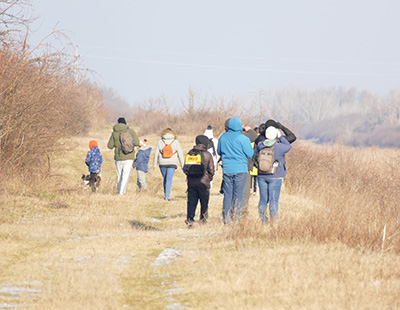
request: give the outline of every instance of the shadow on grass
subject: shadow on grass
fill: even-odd
[[[168,216],[154,217],[157,219],[161,219],[159,220],[166,219],[171,219],[175,218],[184,217],[186,218],[186,213],[179,213],[175,215]]]
[[[149,225],[147,225],[139,221],[133,220],[129,221],[129,222],[132,227],[132,228],[140,230],[151,231],[159,231],[161,230],[157,228]]]

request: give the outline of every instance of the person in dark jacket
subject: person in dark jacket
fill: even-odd
[[[91,140],[89,143],[89,147],[90,149],[87,154],[85,161],[85,162],[89,169],[90,174],[89,185],[94,193],[96,190],[96,181],[101,170],[101,165],[103,160],[96,140]]]
[[[255,142],[256,146],[257,144],[265,139],[265,130],[269,127],[274,127],[278,129],[284,133],[284,136],[289,143],[292,144],[296,139],[296,137],[293,132],[279,122],[277,122],[273,119],[269,119],[264,123],[259,125],[259,135]]]
[[[207,151],[211,146],[209,138],[204,135],[198,135],[195,140],[196,145],[193,148],[193,150],[202,152],[204,159],[205,173],[201,176],[187,176],[187,218],[185,222],[189,227],[193,225],[196,209],[199,200],[201,206],[199,223],[203,224],[206,223],[208,216],[208,207],[210,192],[210,185],[214,175],[215,171],[214,163],[212,155]]]
[[[278,205],[281,188],[283,180],[287,172],[285,158],[285,154],[290,151],[292,147],[284,135],[283,136],[277,128],[270,126],[265,131],[265,139],[257,144],[255,152],[255,162],[258,163],[259,152],[265,148],[274,148],[274,160],[277,165],[275,173],[271,174],[263,173],[259,168],[257,177],[260,194],[259,206],[258,204],[260,218],[263,223],[268,223],[267,210],[269,203],[270,219],[274,220],[278,218]]]
[[[248,173],[246,178],[246,182],[244,196],[242,212],[243,214],[247,214],[248,212],[248,207],[250,195],[251,185],[251,179],[250,170],[251,172],[254,166],[254,161],[253,157],[248,159]],[[253,146],[255,142],[255,141],[258,137],[258,133],[253,129],[248,126],[243,126],[243,129],[242,134],[249,138],[252,145]]]
[[[137,184],[139,191],[142,190],[147,190],[146,177],[146,175],[149,170],[149,161],[152,148],[146,146],[147,139],[142,140],[144,141],[140,141],[140,145],[141,145],[137,153],[136,158],[133,164],[133,168],[136,168],[137,172]]]

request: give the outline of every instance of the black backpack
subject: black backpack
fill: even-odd
[[[183,167],[183,171],[187,176],[196,177],[202,177],[206,171],[204,155],[202,151],[199,151],[193,149],[189,151],[185,157],[185,162]]]

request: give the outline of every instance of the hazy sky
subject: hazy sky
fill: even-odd
[[[186,96],[189,86],[198,91],[230,96],[234,94],[245,94],[259,90],[290,85],[299,85],[307,88],[341,86],[346,88],[355,87],[361,90],[383,92],[400,87],[400,42],[398,32],[400,28],[400,1],[396,0],[238,0],[106,0],[32,0],[38,19],[34,26],[40,30],[34,33],[32,40],[36,42],[54,29],[67,30],[73,43],[79,46],[80,64],[97,72],[97,80],[100,84],[115,89],[119,95],[130,103],[139,102],[145,98],[163,95],[178,100]]]

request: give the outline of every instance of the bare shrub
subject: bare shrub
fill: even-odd
[[[50,155],[60,147],[56,142],[61,138],[84,133],[104,122],[104,111],[100,94],[96,87],[87,82],[77,83],[73,78],[72,65],[64,62],[61,54],[44,55],[34,58],[30,58],[30,54],[24,47],[17,43],[3,47],[0,51],[0,152],[1,171],[4,178],[17,172],[32,173],[46,173],[49,169]]]
[[[287,156],[288,174],[285,180],[285,192],[308,198],[317,203],[317,207],[311,207],[299,217],[285,217],[272,225],[262,228],[258,225],[251,224],[244,222],[234,227],[225,234],[225,238],[232,239],[237,243],[248,239],[291,242],[292,241],[313,241],[319,243],[340,242],[355,248],[400,253],[400,214],[399,210],[400,186],[398,179],[400,169],[397,164],[400,159],[400,153],[394,150],[369,148],[365,149],[347,147],[338,145],[330,146],[320,146],[302,142],[297,144]]]
[[[214,134],[223,132],[225,120],[232,117],[240,117],[244,125],[248,123],[251,118],[242,107],[240,100],[234,97],[229,99],[222,97],[203,95],[194,91],[189,89],[187,98],[181,100],[181,105],[178,107],[166,97],[162,96],[156,99],[150,98],[136,108],[131,121],[139,128],[141,134],[159,133],[168,126],[181,135],[197,135],[203,133],[208,125],[212,125],[214,129]]]

